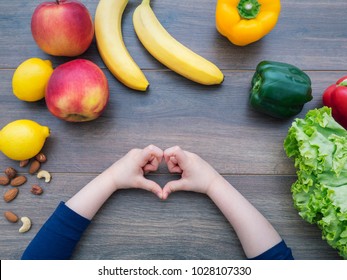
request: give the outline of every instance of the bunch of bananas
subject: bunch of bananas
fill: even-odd
[[[141,4],[135,9],[133,16],[133,22],[135,31],[140,41],[150,54],[167,67],[179,74],[195,82],[205,85],[213,85],[222,83],[224,79],[224,75],[216,65],[197,54],[179,42],[169,34],[161,24],[150,6],[150,0],[143,0]],[[128,3],[128,0],[100,0],[96,10],[95,19],[95,33],[98,50],[105,64],[114,76],[122,83],[130,88],[141,91],[146,91],[149,85],[149,83],[144,74],[129,53],[124,43],[121,29],[122,17],[124,10]]]

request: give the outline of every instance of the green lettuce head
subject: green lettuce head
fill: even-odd
[[[327,241],[329,245],[338,250],[339,254],[345,259],[347,259],[347,131],[334,120],[331,114],[331,108],[325,107],[319,109],[315,109],[308,112],[304,119],[296,119],[290,128],[284,142],[284,148],[288,157],[293,158],[298,180],[292,185],[291,189],[294,201],[294,205],[303,219],[310,223],[316,223],[322,231],[322,237]]]

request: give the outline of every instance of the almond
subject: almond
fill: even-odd
[[[28,165],[29,161],[28,158],[27,160],[23,160],[19,162],[19,166],[22,167],[24,167]]]
[[[10,211],[6,211],[4,212],[4,216],[9,222],[14,223],[16,223],[18,220],[19,219],[17,215]]]
[[[31,164],[29,169],[29,173],[32,174],[36,173],[40,168],[41,165],[39,161],[38,160],[34,160]]]
[[[9,184],[10,180],[8,177],[9,176],[1,175],[0,178],[0,185],[1,185],[5,186]]]
[[[4,197],[5,202],[9,202],[16,198],[17,194],[18,196],[19,189],[17,188],[14,188],[7,190],[4,195],[3,197]]]
[[[41,163],[43,163],[47,161],[47,159],[46,155],[41,152],[35,156],[35,159]]]
[[[13,179],[12,179],[10,184],[15,187],[17,187],[23,185],[27,180],[27,178],[23,175],[19,176],[18,176]]]

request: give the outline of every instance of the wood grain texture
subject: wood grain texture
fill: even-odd
[[[129,91],[117,82],[105,71],[111,83],[111,97],[107,109],[99,119],[88,123],[67,123],[56,118],[49,113],[43,101],[36,103],[19,102],[11,93],[11,76],[13,72],[3,70],[1,85],[4,91],[0,93],[8,111],[0,120],[0,127],[13,120],[25,116],[51,128],[51,135],[44,148],[50,156],[47,166],[57,172],[100,172],[133,147],[142,148],[149,144],[154,144],[164,149],[174,145],[179,145],[186,149],[199,154],[213,165],[222,174],[294,174],[292,161],[286,158],[283,148],[283,140],[293,119],[277,120],[254,111],[250,108],[248,101],[250,82],[253,72],[225,71],[225,82],[220,86],[208,88],[192,83],[172,72],[166,71],[145,72],[153,82],[148,93],[137,93]],[[305,105],[304,109],[298,117],[303,116],[310,109],[321,106],[321,95],[325,86],[339,77],[344,72],[308,72],[313,80],[314,100]],[[9,160],[3,159],[9,164]]]
[[[150,193],[140,190],[124,190],[116,193],[110,198],[95,217],[78,246],[73,257],[75,259],[243,259],[244,255],[238,239],[233,230],[215,205],[204,195],[188,192],[179,192],[172,194],[167,201],[161,201]],[[261,175],[247,176],[238,175],[225,177],[232,184],[262,212],[274,226],[292,249],[294,256],[298,259],[333,259],[338,258],[337,253],[322,240],[320,231],[316,226],[305,223],[298,215],[292,205],[290,187],[295,180],[295,176],[267,176]],[[53,174],[53,179],[51,183],[42,185],[44,192],[42,196],[35,196],[30,193],[30,184],[38,181],[33,177],[29,177],[27,184],[22,187],[16,200],[6,205],[1,204],[1,210],[10,210],[20,216],[27,215],[32,219],[33,223],[32,229],[25,234],[18,234],[19,224],[10,224],[3,219],[0,220],[1,236],[1,259],[17,259],[45,221],[53,211],[60,201],[65,201],[93,178],[93,174]],[[176,177],[163,174],[156,174],[148,177],[162,185]]]
[[[258,61],[269,58],[294,64],[307,70],[346,70],[346,65],[341,58],[345,57],[347,42],[347,30],[343,12],[347,9],[347,2],[343,0],[330,1],[324,0],[295,1],[287,0],[282,0],[282,11],[277,25],[273,31],[259,42],[245,47],[239,47],[231,45],[228,40],[219,35],[215,28],[215,1],[205,0],[195,0],[175,2],[151,0],[151,4],[161,22],[173,36],[198,53],[211,60],[223,69],[244,70],[254,69]],[[0,68],[12,68],[28,57],[36,56],[51,58],[56,65],[68,59],[64,58],[52,58],[38,49],[31,35],[30,28],[31,16],[36,6],[43,1],[38,0],[32,1],[12,0],[14,1],[0,1],[0,18],[1,22],[0,37]],[[142,69],[163,69],[164,67],[154,60],[142,47],[136,36],[132,23],[132,13],[141,0],[130,1],[124,13],[123,22],[123,31],[125,42],[134,58],[139,64]],[[104,65],[97,54],[95,42],[83,57],[92,59],[100,65]],[[97,2],[92,0],[84,0],[83,2],[89,9],[94,19]]]
[[[130,1],[124,13],[123,32],[125,43],[136,61],[144,71],[151,84],[148,93],[138,93],[123,86],[110,73],[100,58],[94,41],[89,50],[81,56],[98,64],[107,76],[110,87],[110,101],[103,115],[93,122],[74,124],[59,120],[49,113],[44,102],[28,103],[20,101],[12,94],[11,78],[17,65],[29,57],[38,57],[51,60],[55,67],[71,59],[46,55],[36,45],[30,33],[31,14],[40,1],[0,1],[0,128],[15,119],[28,118],[50,127],[51,135],[43,148],[49,159],[44,168],[52,172],[53,178],[50,184],[41,183],[45,193],[38,197],[30,193],[31,184],[39,182],[36,177],[28,175],[28,168],[19,168],[17,163],[0,154],[0,171],[9,166],[17,168],[20,173],[28,176],[28,183],[21,187],[18,197],[11,203],[0,202],[0,212],[10,210],[21,216],[29,216],[33,222],[32,230],[24,234],[18,234],[19,224],[10,224],[4,218],[0,218],[0,259],[18,259],[25,248],[61,200],[65,201],[93,178],[132,148],[154,144],[163,149],[176,145],[198,154],[211,164],[267,217],[292,249],[296,259],[340,259],[336,252],[323,241],[318,227],[303,222],[292,205],[290,186],[296,180],[293,162],[284,154],[283,141],[293,119],[277,120],[255,112],[248,104],[250,82],[256,66],[263,59],[292,63],[305,70],[311,76],[314,97],[297,117],[303,117],[308,110],[322,106],[321,97],[325,88],[347,72],[347,28],[344,13],[347,8],[346,0],[320,0],[316,1],[282,0],[282,11],[278,24],[272,32],[260,41],[245,47],[235,47],[216,32],[214,20],[215,0],[193,0],[176,2],[167,0],[152,0],[152,6],[161,22],[173,36],[196,52],[217,64],[225,73],[223,85],[208,87],[196,84],[172,72],[154,60],[137,39],[132,24],[132,13],[141,0]],[[74,254],[73,259],[244,259],[244,255],[236,235],[221,213],[207,197],[193,193],[176,193],[163,203],[150,193],[136,190],[125,190],[113,195],[97,215],[83,237]],[[163,185],[174,178],[163,164],[150,178]],[[93,16],[98,1],[84,0]],[[1,187],[2,193],[9,187]]]

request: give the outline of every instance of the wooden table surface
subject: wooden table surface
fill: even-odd
[[[267,217],[292,249],[295,259],[340,259],[337,253],[322,240],[320,229],[301,220],[293,206],[290,188],[296,177],[292,160],[287,158],[283,149],[283,141],[293,120],[276,120],[253,111],[248,104],[250,81],[257,64],[264,59],[291,63],[306,71],[312,79],[314,97],[297,117],[303,117],[308,110],[322,106],[321,97],[325,88],[347,73],[347,29],[346,20],[347,0],[282,0],[282,10],[276,28],[260,41],[245,47],[234,46],[217,32],[215,26],[215,0],[190,0],[186,1],[152,0],[152,6],[160,21],[174,37],[193,50],[218,65],[226,76],[222,85],[209,87],[196,84],[172,72],[156,61],[140,44],[133,29],[132,13],[141,0],[131,0],[124,13],[123,20],[124,40],[132,56],[144,71],[151,84],[147,93],[141,93],[128,89],[117,81],[103,64],[94,41],[89,50],[80,57],[92,60],[102,68],[108,79],[110,88],[110,101],[103,115],[95,121],[84,123],[67,123],[56,118],[49,113],[44,102],[28,103],[20,101],[12,94],[11,80],[15,69],[23,61],[33,56],[51,60],[55,67],[72,59],[48,56],[38,48],[31,35],[30,22],[33,11],[41,1],[0,1],[0,96],[1,100],[0,127],[16,119],[28,118],[50,127],[51,136],[43,147],[49,161],[43,166],[53,174],[53,180],[47,184],[28,174],[28,168],[20,168],[17,163],[0,154],[0,168],[11,166],[28,177],[28,182],[21,187],[18,197],[10,203],[0,202],[1,213],[9,209],[21,216],[29,216],[33,223],[32,229],[24,234],[18,233],[19,224],[12,224],[0,217],[0,259],[19,259],[24,249],[59,203],[68,199],[93,178],[132,148],[154,144],[163,149],[176,145],[198,154],[211,164]],[[173,193],[167,201],[159,201],[153,194],[140,190],[124,190],[116,193],[107,201],[88,228],[73,255],[73,259],[245,259],[244,254],[235,233],[216,206],[204,195],[187,192]],[[150,178],[162,185],[176,177],[170,174],[163,164]],[[41,197],[30,194],[31,185],[39,182],[45,190]],[[83,0],[94,17],[98,0]],[[8,187],[0,187],[3,194]]]

